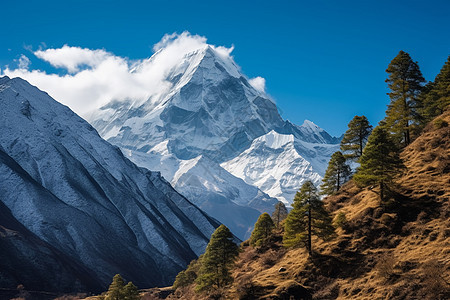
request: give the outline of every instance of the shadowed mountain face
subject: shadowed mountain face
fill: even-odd
[[[141,288],[172,283],[174,276],[194,258],[203,252],[210,236],[218,223],[178,193],[157,173],[138,167],[123,156],[120,150],[102,139],[90,125],[66,107],[58,103],[46,94],[22,80],[3,77],[0,81],[0,161],[1,246],[7,254],[6,260],[0,263],[6,268],[0,270],[0,281],[2,285],[15,287],[17,283],[33,286],[37,281],[33,281],[32,275],[40,276],[46,269],[59,270],[47,275],[47,280],[59,275],[61,284],[41,286],[52,290],[78,289],[83,290],[105,289],[114,274],[119,273]]]
[[[44,241],[31,232],[25,227],[12,215],[10,210],[0,201],[0,251],[2,255],[0,262],[0,283],[3,288],[8,288],[13,290],[22,283],[27,290],[65,292],[90,291],[101,291],[102,284],[96,277],[92,271],[70,257]],[[7,156],[4,152],[0,152],[0,159],[1,163],[11,164],[10,166],[17,169],[18,173],[21,173],[20,166],[16,165],[11,158]],[[49,193],[48,197],[53,197]]]
[[[322,129],[308,121],[298,126],[282,119],[275,104],[266,93],[253,87],[231,57],[221,55],[214,46],[205,45],[201,48],[187,54],[164,76],[168,87],[163,93],[152,94],[147,101],[115,101],[92,113],[88,119],[104,138],[121,148],[125,155],[138,165],[158,171],[183,195],[226,225],[241,238],[247,237],[260,212],[271,212],[275,203],[280,200],[288,204],[292,201],[294,194],[305,180],[313,180],[316,184],[321,180],[331,154],[339,149],[339,139],[332,137]],[[148,68],[151,61],[164,54],[163,49],[136,68]],[[276,148],[270,146],[281,142],[267,143],[271,139],[290,141]],[[279,161],[284,161],[285,166],[278,168]]]

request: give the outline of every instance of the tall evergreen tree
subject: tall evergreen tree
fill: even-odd
[[[380,190],[380,197],[382,201],[385,200],[385,193],[386,185],[392,182],[394,176],[402,166],[401,161],[398,154],[399,152],[398,148],[388,132],[381,126],[377,126],[373,131],[369,138],[366,146],[360,159],[360,166],[353,178],[359,186],[366,186],[375,184],[379,184]]]
[[[113,278],[113,280],[111,284],[110,285],[105,297],[105,300],[123,300],[123,295],[124,281],[120,274],[116,274]]]
[[[422,119],[420,125],[420,130],[424,128],[426,124],[439,114],[436,106],[437,98],[437,94],[435,90],[435,86],[434,82],[430,81],[422,88],[422,91],[419,97],[422,104],[423,104],[420,110],[420,115],[421,113]]]
[[[252,232],[250,239],[250,244],[253,246],[262,246],[266,243],[268,238],[271,234],[275,226],[272,219],[268,213],[262,213],[255,224],[254,229]]]
[[[275,204],[275,208],[273,214],[272,212],[272,217],[273,221],[275,224],[276,228],[279,228],[281,222],[286,218],[288,214],[288,210],[287,209],[283,202],[279,201]]]
[[[304,244],[308,250],[309,254],[312,255],[312,234],[323,239],[329,239],[334,233],[334,228],[332,225],[332,220],[328,213],[325,209],[323,203],[319,198],[318,191],[311,181],[307,181],[302,186],[300,190],[296,195],[294,199],[293,208],[289,213],[285,223],[285,232],[283,238],[284,246],[291,247],[295,247]]]
[[[437,116],[443,113],[450,104],[450,55],[446,62],[433,82],[428,83],[425,88],[422,94],[423,107],[421,112],[424,118],[424,125],[431,120]]]
[[[387,127],[397,138],[401,142],[406,146],[411,143],[411,127],[420,124],[422,118],[419,112],[422,106],[419,95],[422,89],[422,85],[425,81],[417,63],[413,61],[408,53],[401,51],[391,62],[386,71],[389,75],[386,81],[391,91],[388,95],[391,101],[386,112],[385,122]]]
[[[345,183],[348,179],[350,177],[351,171],[350,167],[346,164],[346,160],[343,154],[339,150],[332,155],[327,168],[325,175],[323,179],[323,183],[321,186],[321,190],[322,194],[329,195],[334,193],[338,191],[343,183]]]
[[[202,263],[199,271],[199,275],[196,280],[197,285],[196,290],[199,291],[207,291],[216,288],[220,289],[232,283],[233,279],[230,273],[230,270],[233,265],[238,254],[238,247],[233,241],[233,236],[229,230],[225,225],[220,225],[212,235],[202,259]]]
[[[370,125],[368,119],[364,116],[356,116],[348,123],[348,129],[345,133],[343,138],[341,141],[341,145],[340,147],[346,158],[351,159],[358,159],[362,155],[363,149],[372,130],[372,125]]]

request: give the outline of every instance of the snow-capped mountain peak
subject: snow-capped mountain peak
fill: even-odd
[[[268,132],[270,128],[283,126],[283,121],[279,115],[275,105],[268,96],[252,87],[225,48],[206,45],[184,54],[176,63],[171,61],[173,65],[165,76],[168,88],[162,92],[153,93],[146,103],[123,101],[110,103],[91,115],[89,119],[102,135],[110,141],[122,147],[145,152],[165,140],[169,139],[168,148],[180,159],[190,159],[202,154],[222,160],[238,153],[250,145],[253,139]],[[162,50],[136,68],[147,68],[160,59],[168,59],[166,51]]]
[[[314,123],[312,121],[308,120],[304,120],[303,125],[302,123],[301,127],[307,129],[305,130],[310,130],[312,132],[320,132],[324,131],[324,130]]]
[[[262,88],[256,89],[235,63],[229,49],[204,44],[188,50],[181,56],[170,61],[174,65],[164,74],[168,89],[140,105],[131,105],[125,101],[111,103],[92,115],[90,122],[107,140],[119,146],[137,165],[160,171],[179,191],[233,230],[243,231],[234,225],[239,224],[251,227],[256,220],[236,213],[233,220],[226,219],[217,211],[219,202],[224,203],[231,209],[231,203],[256,208],[261,212],[271,210],[276,198],[290,203],[292,194],[304,180],[311,179],[318,184],[326,166],[330,149],[334,149],[338,141],[312,122],[306,120],[301,127],[282,119],[275,104]],[[162,59],[169,59],[167,49],[162,49],[149,60],[155,62]],[[143,63],[142,67],[150,67],[150,63]],[[247,168],[244,173],[243,166]]]
[[[274,149],[278,149],[283,147],[284,146],[289,143],[293,143],[295,138],[292,134],[282,134],[278,133],[274,130],[271,130],[270,132],[260,137],[255,139],[252,144],[252,146],[256,144],[264,143],[267,147]]]

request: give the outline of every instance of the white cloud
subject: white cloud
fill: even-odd
[[[28,68],[31,63],[30,59],[26,56],[22,54],[20,58],[18,60],[18,65],[19,69],[28,69]]]
[[[157,101],[159,96],[170,90],[172,84],[166,78],[170,70],[180,63],[186,54],[208,46],[206,38],[198,35],[192,35],[188,32],[176,34],[165,35],[153,48],[156,53],[150,58],[136,61],[131,61],[127,58],[117,56],[102,49],[95,50],[65,45],[61,48],[41,50],[33,52],[36,57],[47,62],[56,68],[60,68],[67,71],[67,74],[48,73],[42,70],[29,70],[29,59],[25,56],[21,57],[22,61],[16,69],[6,66],[0,73],[12,77],[20,77],[50,94],[53,98],[68,106],[77,113],[85,117],[92,111],[112,101],[130,100],[137,101]],[[233,48],[210,46],[228,62],[234,61],[230,55]],[[260,78],[259,86],[264,86],[264,79]]]
[[[99,65],[104,61],[109,58],[113,57],[113,55],[103,50],[91,50],[86,48],[72,47],[65,45],[62,48],[56,49],[39,50],[34,52],[34,55],[39,58],[50,63],[54,67],[66,69],[68,72],[73,73],[80,71],[80,67],[84,66],[95,67]]]
[[[265,92],[265,86],[266,82],[264,78],[259,76],[254,78],[253,78],[249,80],[250,85],[256,89],[257,90],[261,92]]]
[[[228,48],[221,46],[215,47],[216,53],[218,53],[221,57],[225,59],[230,57],[231,53],[234,49],[234,45],[233,45],[229,48]]]
[[[175,33],[169,34],[165,34],[161,40],[153,46],[153,51],[156,52],[160,50],[169,46],[184,46],[190,49],[194,48],[193,50],[187,51],[187,53],[202,47],[206,45],[207,39],[204,37],[197,35],[191,35],[189,32],[185,31],[180,34]]]

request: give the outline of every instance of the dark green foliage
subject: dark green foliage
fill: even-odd
[[[333,194],[339,190],[342,184],[346,182],[349,178],[351,174],[351,168],[346,164],[346,160],[343,154],[339,151],[333,154],[330,159],[325,175],[323,179],[323,183],[321,186],[321,193],[327,195]]]
[[[358,185],[365,186],[379,184],[380,188],[380,197],[383,202],[384,200],[386,184],[387,185],[392,182],[394,176],[402,166],[402,164],[398,154],[399,152],[398,148],[388,132],[387,132],[385,128],[378,126],[373,131],[363,152],[363,154],[360,158],[360,166],[353,178]]]
[[[391,101],[386,112],[385,124],[388,130],[393,133],[397,140],[405,146],[411,143],[411,133],[415,127],[419,126],[422,121],[422,117],[419,112],[422,106],[421,99],[419,96],[422,89],[422,85],[425,81],[417,63],[412,60],[408,53],[401,51],[391,62],[386,71],[390,75],[386,81],[391,92],[388,94]]]
[[[449,107],[450,101],[450,55],[446,62],[436,77],[434,82],[429,82],[426,86],[422,94],[423,107],[421,113],[424,119],[424,125],[431,120],[441,114]]]
[[[140,299],[139,293],[137,287],[130,281],[123,289],[123,299],[126,300],[136,300]]]
[[[266,244],[268,237],[272,234],[272,230],[273,230],[275,226],[272,220],[272,219],[268,213],[262,213],[255,224],[255,226],[250,238],[250,245],[260,247],[258,246],[263,246]]]
[[[122,296],[124,285],[124,281],[120,274],[116,274],[113,278],[113,280],[109,287],[108,291],[107,291],[105,299],[108,300],[122,300],[123,298],[123,294]]]
[[[436,116],[439,114],[435,105],[438,97],[434,89],[435,87],[434,82],[429,81],[422,89],[422,91],[419,97],[423,107],[420,107],[419,111],[422,118],[420,125],[420,129],[423,129],[424,126]]]
[[[136,300],[140,299],[139,293],[137,287],[130,281],[126,286],[123,279],[120,274],[116,274],[113,278],[113,280],[104,298],[106,300]]]
[[[173,287],[175,289],[182,287],[184,287],[190,285],[195,282],[196,279],[198,275],[203,255],[202,255],[197,259],[199,260],[192,260],[190,264],[188,265],[187,269],[180,272],[176,277]]]
[[[275,204],[275,209],[272,215],[273,222],[275,223],[276,228],[279,228],[281,222],[287,217],[288,213],[288,211],[286,207],[283,202],[280,201]]]
[[[193,282],[190,282],[186,274],[186,272],[185,270],[181,270],[177,275],[173,284],[173,288],[176,289],[190,285]]]
[[[440,71],[440,73],[436,76],[434,84],[435,85],[434,90],[436,92],[437,96],[436,102],[432,104],[436,107],[436,109],[438,114],[442,114],[450,104],[450,55],[446,62]]]
[[[233,266],[238,253],[238,247],[233,241],[233,236],[227,227],[221,224],[212,235],[202,259],[199,275],[196,280],[197,286],[195,291],[210,291],[214,289],[220,289],[232,283],[233,279],[231,275],[230,270]]]
[[[348,123],[348,129],[345,133],[340,146],[341,150],[344,154],[347,159],[352,159],[356,160],[362,155],[363,149],[372,130],[372,125],[370,125],[368,119],[364,116],[356,116]]]
[[[347,219],[345,213],[341,212],[339,212],[336,216],[333,222],[333,225],[337,228],[344,228],[347,224]]]
[[[307,181],[302,186],[300,190],[296,195],[294,199],[293,208],[289,213],[285,223],[285,232],[283,238],[283,242],[286,247],[296,247],[302,245],[306,246],[311,256],[312,254],[311,236],[314,235],[325,240],[333,236],[334,232],[331,219],[328,213],[325,209],[323,203],[320,199],[316,188],[311,181]]]
[[[440,129],[448,126],[448,122],[444,121],[446,120],[440,119],[436,119],[434,122],[434,126],[438,129]]]

